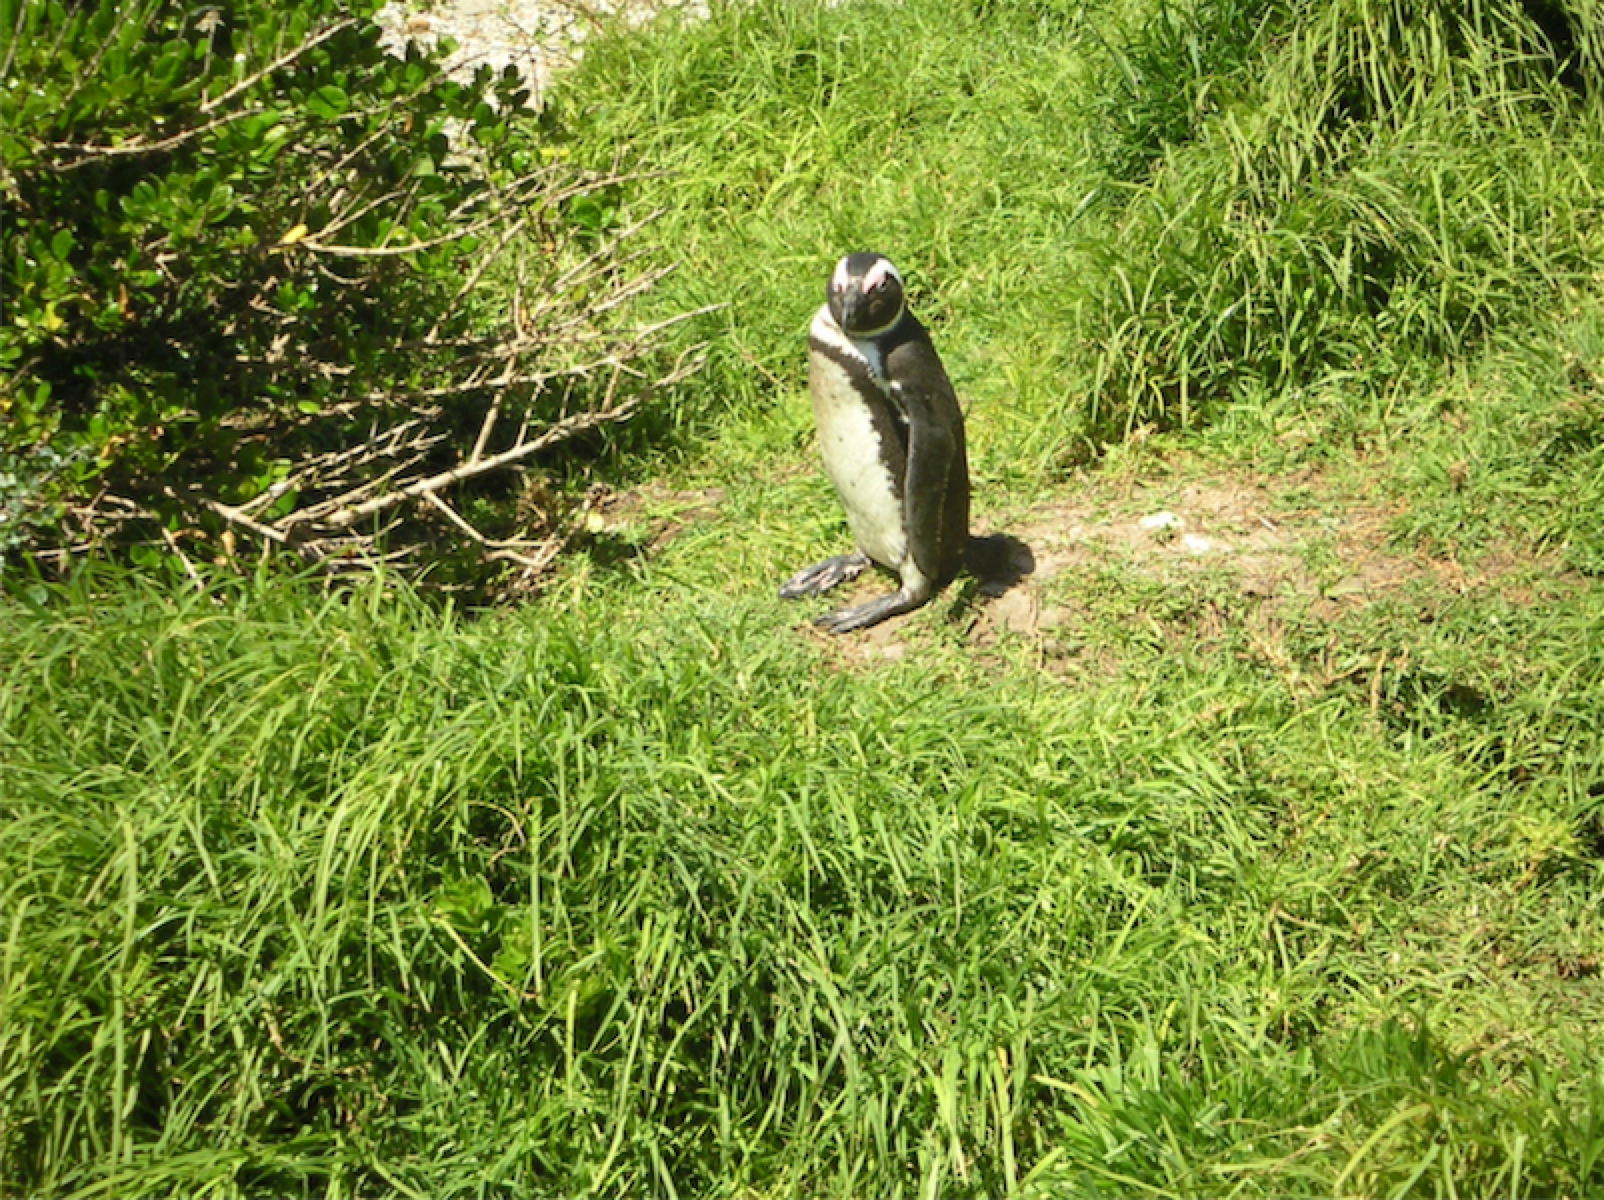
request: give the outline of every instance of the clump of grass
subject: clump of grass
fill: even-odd
[[[1085,90],[1085,116],[1095,164],[1115,180],[1140,181],[1167,149],[1192,141],[1211,119],[1251,90],[1252,72],[1266,55],[1265,39],[1278,31],[1290,16],[1286,0],[1162,0],[1125,11],[1102,11],[1085,27],[1096,47],[1092,85]]]
[[[1526,5],[1500,0],[1472,4],[1322,0],[1293,6],[1274,20],[1280,35],[1262,40],[1256,86],[1242,90],[1240,69],[1225,80],[1243,94],[1174,146],[1093,251],[1103,285],[1083,328],[1095,427],[1115,433],[1144,422],[1185,423],[1217,409],[1245,384],[1280,389],[1340,373],[1374,381],[1472,351],[1496,328],[1525,325],[1535,309],[1554,305],[1597,257],[1587,229],[1597,208],[1596,123],[1583,92],[1596,89],[1601,31],[1589,9],[1566,5],[1548,11],[1547,29]],[[1158,126],[1131,132],[1130,154],[1145,154]]]
[[[1412,504],[1398,520],[1399,533],[1428,548],[1475,553],[1513,544],[1533,547],[1551,562],[1596,577],[1604,572],[1604,534],[1594,516],[1604,502],[1604,357],[1604,315],[1595,299],[1569,305],[1550,337],[1494,346],[1478,361],[1424,389],[1394,420],[1415,447],[1396,489],[1404,496],[1430,495],[1434,502]]]
[[[563,90],[548,119],[577,155],[664,172],[632,187],[624,210],[666,211],[649,236],[683,267],[659,289],[665,311],[727,303],[694,333],[712,340],[710,368],[673,406],[685,428],[732,409],[738,423],[800,391],[803,331],[831,261],[846,249],[871,245],[898,259],[971,412],[978,470],[1026,487],[1134,428],[1211,418],[1242,394],[1347,379],[1375,388],[1473,356],[1495,331],[1521,329],[1596,266],[1598,25],[1585,6],[1421,0],[1194,0],[1115,8],[913,0],[902,4],[729,6],[704,25],[677,25],[598,45]]]
[[[1085,21],[1072,13],[942,0],[830,4],[761,1],[718,7],[705,24],[674,24],[594,46],[560,89],[549,120],[575,153],[607,166],[615,157],[663,175],[642,181],[625,199],[629,212],[665,211],[646,236],[681,266],[651,299],[665,306],[724,304],[696,333],[710,339],[708,365],[680,400],[678,419],[702,431],[729,412],[738,423],[798,397],[803,388],[806,326],[837,256],[870,247],[893,256],[909,281],[915,310],[931,325],[977,427],[993,427],[1033,465],[1072,435],[1057,332],[1067,325],[1082,291],[1069,232],[1092,213],[1083,204],[1092,188],[1077,105],[1083,70],[1077,32]],[[795,449],[787,429],[771,432],[771,452]],[[1000,470],[1008,454],[978,458],[978,470]]]

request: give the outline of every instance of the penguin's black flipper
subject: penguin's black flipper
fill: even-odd
[[[904,505],[907,552],[917,570],[917,578],[909,579],[904,572],[904,589],[922,603],[952,576],[947,567],[955,549],[943,543],[947,533],[946,512],[950,480],[958,445],[946,427],[930,416],[917,413],[916,406],[933,407],[930,397],[904,392],[899,398],[910,412],[911,431],[904,488]]]
[[[856,577],[869,567],[870,561],[862,552],[834,557],[799,571],[781,586],[778,593],[781,598],[787,599],[820,594]]]

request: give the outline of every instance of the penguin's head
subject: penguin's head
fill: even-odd
[[[902,277],[889,259],[870,251],[847,255],[838,262],[827,288],[827,304],[831,314],[843,332],[853,337],[868,338],[890,329],[901,318],[905,304]]]

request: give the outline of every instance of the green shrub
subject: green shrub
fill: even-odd
[[[524,135],[516,78],[482,71],[472,85],[458,85],[416,54],[401,62],[380,48],[371,4],[286,4],[260,0],[201,10],[164,0],[83,5],[0,0],[0,26],[12,32],[0,134],[6,165],[5,321],[0,328],[0,447],[23,486],[3,539],[16,543],[41,531],[59,561],[73,535],[94,541],[116,527],[170,549],[189,539],[209,558],[221,531],[278,542],[324,562],[379,551],[370,535],[403,511],[387,501],[371,513],[360,503],[508,448],[505,432],[527,420],[538,434],[596,403],[617,413],[641,389],[611,370],[634,355],[604,341],[617,276],[606,238],[614,218],[590,181]],[[493,538],[465,544],[462,529],[420,498],[415,511],[479,558],[508,548]],[[509,245],[522,247],[523,325],[513,304]],[[499,275],[495,304],[478,285]]]

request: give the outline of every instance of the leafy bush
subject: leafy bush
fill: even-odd
[[[1586,228],[1596,213],[1596,121],[1585,95],[1597,87],[1604,32],[1588,7],[1493,0],[1466,5],[1445,0],[1312,0],[1275,19],[1280,35],[1265,39],[1257,70],[1228,77],[1243,96],[1202,123],[1151,120],[1117,125],[1110,163],[1139,161],[1161,136],[1179,138],[1094,252],[1102,285],[1088,318],[1083,356],[1093,376],[1094,423],[1109,435],[1143,421],[1186,422],[1248,380],[1273,388],[1300,385],[1332,370],[1388,379],[1411,363],[1461,354],[1503,324],[1525,321],[1596,260]],[[1150,58],[1179,57],[1144,41],[1139,48]],[[1182,93],[1202,95],[1208,85],[1187,78]],[[1171,37],[1158,22],[1142,38]]]
[[[604,315],[652,279],[618,270],[601,180],[578,173],[524,135],[515,76],[454,83],[416,54],[401,62],[381,50],[370,4],[282,4],[264,0],[200,9],[163,0],[85,5],[0,0],[0,26],[11,32],[0,128],[7,221],[0,342],[0,448],[29,480],[27,512],[48,531],[53,510],[66,520],[44,549],[60,562],[74,536],[89,545],[119,527],[174,550],[193,539],[207,555],[227,550],[234,534],[273,541],[325,562],[380,552],[371,535],[411,510],[481,555],[539,556],[535,542],[469,527],[442,497],[462,477],[483,478],[497,456],[520,462],[590,426],[626,417],[644,394],[642,370],[625,371],[647,348],[627,337],[611,340]],[[489,278],[512,303],[489,304],[480,285]]]

